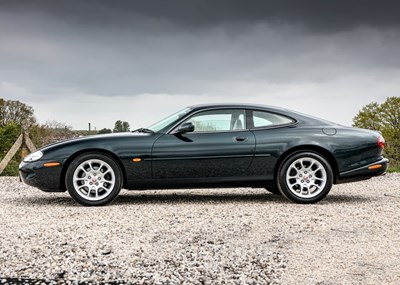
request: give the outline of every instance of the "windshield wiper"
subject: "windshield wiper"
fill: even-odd
[[[147,133],[155,134],[153,133],[156,133],[152,130],[147,128],[141,128],[137,129],[131,132]]]

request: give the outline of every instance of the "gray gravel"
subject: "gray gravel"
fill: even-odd
[[[94,208],[81,207],[65,193],[45,193],[20,183],[17,178],[0,176],[0,282],[6,282],[14,278],[26,278],[45,282],[72,283],[84,282],[95,283],[109,282],[143,284],[362,284],[399,284],[400,274],[400,174],[389,174],[368,181],[335,186],[325,200],[316,205],[296,205],[260,189],[229,189],[149,191],[137,192],[123,190],[115,202],[110,206]]]

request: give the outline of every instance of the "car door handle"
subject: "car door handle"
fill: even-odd
[[[238,142],[242,142],[247,141],[247,137],[241,136],[237,137],[235,137],[234,140]]]

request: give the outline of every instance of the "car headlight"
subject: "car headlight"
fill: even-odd
[[[24,162],[33,162],[38,160],[43,157],[43,152],[41,151],[37,151],[35,152],[34,152],[28,155],[28,156],[24,158]]]

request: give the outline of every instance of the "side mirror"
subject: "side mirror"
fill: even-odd
[[[186,122],[184,123],[178,127],[178,129],[173,133],[177,134],[181,134],[184,133],[193,132],[195,128],[194,124],[191,122]]]

